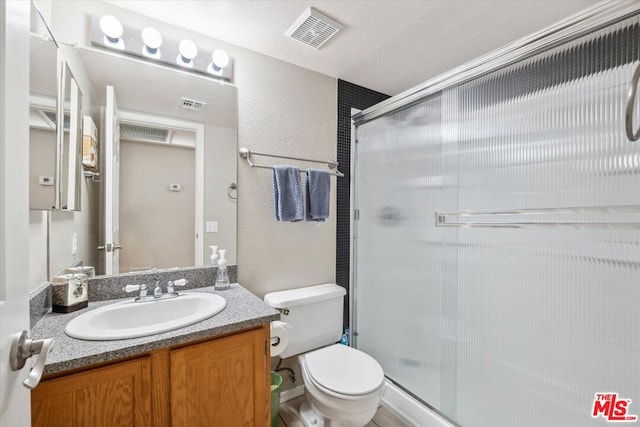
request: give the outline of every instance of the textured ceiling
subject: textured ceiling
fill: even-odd
[[[136,1],[108,1],[108,2],[171,24],[188,29],[309,69],[391,95],[394,95],[501,46],[539,30],[597,2],[568,0],[533,1],[529,0],[483,0],[407,1],[403,0],[371,1],[193,1],[150,0]],[[345,29],[318,50],[311,48],[284,36],[285,32],[309,5],[345,25]]]

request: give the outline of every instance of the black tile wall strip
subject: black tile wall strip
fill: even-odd
[[[363,110],[389,98],[389,96],[348,82],[338,79],[337,110],[337,160],[340,165],[340,169],[345,176],[337,180],[337,206],[336,229],[336,283],[347,290],[347,296],[344,307],[344,325],[348,325],[349,313],[350,254],[351,250],[350,233],[350,223],[351,219],[350,206],[350,191],[351,173],[350,169],[351,159],[351,108]]]

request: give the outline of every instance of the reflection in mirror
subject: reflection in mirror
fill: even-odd
[[[120,242],[122,247],[119,270],[125,272],[180,266],[192,266],[195,262],[195,247],[194,243],[196,203],[195,194],[196,146],[198,126],[192,132],[190,122],[169,121],[162,117],[135,114],[131,115],[121,111],[120,136]],[[156,215],[145,215],[144,212],[160,212]],[[173,224],[170,228],[165,227],[167,219]]]
[[[236,213],[235,190],[229,196],[229,187],[236,182],[237,146],[236,87],[205,77],[90,48],[81,48],[80,53],[99,104],[109,111],[117,105],[112,117],[116,118],[117,135],[107,138],[105,116],[100,125],[100,167],[103,204],[106,196],[117,195],[115,228],[105,227],[105,221],[101,220],[99,244],[104,249],[98,254],[102,261],[96,271],[105,275],[107,260],[112,265],[113,259],[119,259],[119,265],[112,273],[209,264],[208,245],[214,245],[227,250],[229,264],[236,264]],[[109,152],[117,157],[117,176],[109,178],[104,155]],[[205,232],[206,222],[217,223],[217,232]],[[114,86],[113,101],[107,99],[107,86]],[[109,233],[119,237],[109,241]],[[103,218],[107,215],[106,209],[100,213]]]
[[[49,210],[54,208],[56,203],[55,196],[56,152],[57,144],[56,134],[57,114],[57,93],[58,89],[57,80],[57,53],[58,49],[54,41],[38,36],[32,35],[30,42],[30,168],[29,176],[30,180],[30,209],[37,210]]]
[[[80,163],[82,154],[82,93],[68,65],[64,63],[62,67],[62,97],[63,101],[58,108],[59,114],[62,113],[64,118],[64,132],[60,133],[58,139],[60,158],[60,166],[58,170],[59,175],[58,179],[59,203],[60,209],[69,211],[80,210],[81,205],[80,195],[80,188],[82,168]]]
[[[80,196],[82,128],[82,93],[68,65],[59,59],[59,47],[49,38],[31,35],[30,49],[30,210],[80,210]]]

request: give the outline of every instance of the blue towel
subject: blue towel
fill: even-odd
[[[306,220],[323,222],[329,216],[330,202],[330,172],[325,170],[308,169],[306,179],[307,200],[306,205]]]
[[[273,180],[275,211],[276,221],[298,221],[302,220],[304,215],[303,202],[303,195],[299,168],[285,165],[273,165]]]

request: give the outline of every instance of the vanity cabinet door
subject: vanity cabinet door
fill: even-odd
[[[63,427],[77,427],[152,426],[151,413],[151,387],[149,358],[145,357],[104,367],[96,368],[66,376],[43,381],[31,394],[32,410],[32,426]]]
[[[171,351],[170,359],[171,381],[171,414],[172,426],[222,426],[226,427],[241,426],[270,426],[270,386],[267,349],[268,331],[267,326],[262,328]]]

